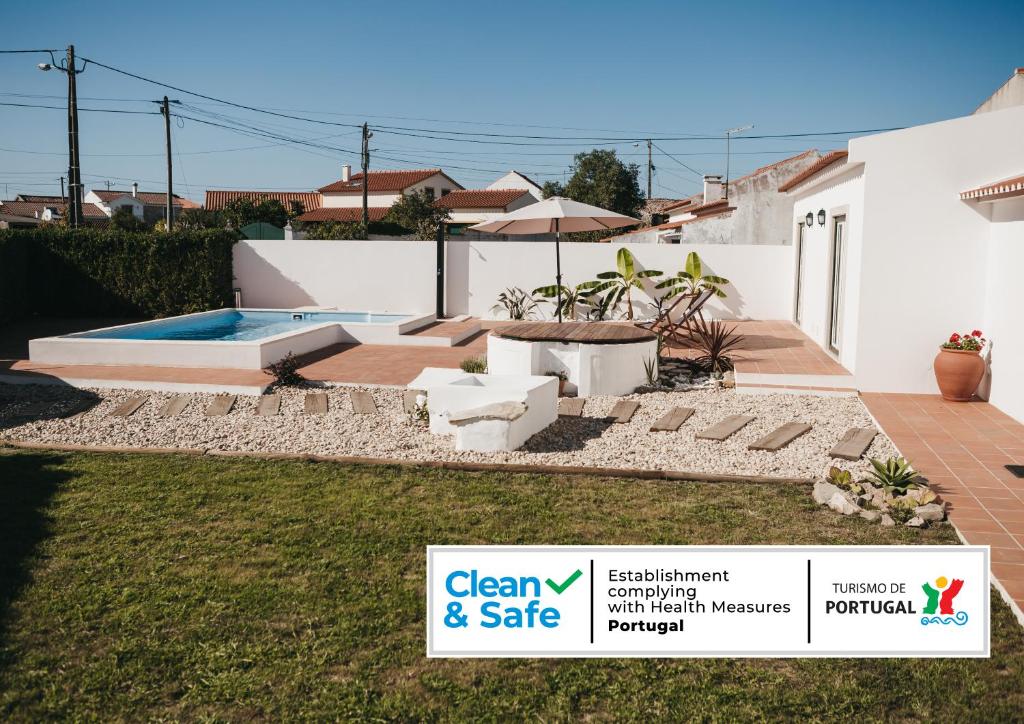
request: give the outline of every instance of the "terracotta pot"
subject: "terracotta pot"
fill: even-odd
[[[983,378],[986,366],[978,351],[958,350],[940,348],[933,365],[937,382],[943,399],[954,401],[969,401]]]
[[[564,396],[565,390],[566,380],[559,378],[558,394],[560,397]]]

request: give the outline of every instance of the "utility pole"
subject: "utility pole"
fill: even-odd
[[[368,125],[365,121],[362,127],[362,147],[361,151],[362,171],[363,176],[362,181],[362,223],[364,231],[368,233],[368,226],[369,222],[368,213],[368,184],[369,162],[369,141],[372,136],[368,129]]]
[[[647,198],[649,201],[652,197],[652,177],[653,173],[652,152],[652,140],[648,138],[646,142],[648,151],[647,176]]]
[[[69,45],[67,49],[68,107],[69,161],[68,188],[70,200],[70,221],[74,228],[79,227],[83,220],[82,202],[83,198],[80,168],[78,113],[76,75],[81,71],[76,71],[74,45]]]
[[[731,136],[734,134],[740,133],[753,128],[753,124],[726,130],[727,148],[726,170],[725,193],[724,199],[729,199],[730,160],[731,154]]]
[[[65,189],[64,185],[65,177],[61,176],[59,179],[60,183],[60,189],[61,191],[60,196],[62,203],[66,203],[65,193]]]
[[[173,224],[172,156],[171,127],[170,122],[169,101],[166,95],[162,98],[162,104],[161,111],[164,117],[165,123],[166,151],[167,179],[166,202],[165,231],[171,232]]]

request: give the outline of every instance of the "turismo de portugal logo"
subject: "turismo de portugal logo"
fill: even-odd
[[[964,585],[964,581],[960,579],[953,579],[951,583],[945,576],[940,576],[934,582],[934,587],[930,581],[923,584],[922,588],[927,597],[927,601],[922,611],[923,615],[920,621],[921,625],[938,624],[963,626],[968,620],[968,614],[963,611],[954,611],[954,600]]]

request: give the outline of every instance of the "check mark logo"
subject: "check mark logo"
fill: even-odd
[[[557,594],[560,595],[578,579],[582,576],[582,571],[579,568],[560,584],[557,583],[550,578],[546,579],[545,583]]]

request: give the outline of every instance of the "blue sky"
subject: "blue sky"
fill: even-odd
[[[1024,63],[1024,2],[956,3],[768,3],[454,2],[179,2],[95,6],[85,3],[11,4],[4,8],[0,49],[61,48],[74,42],[78,55],[198,93],[332,123],[427,129],[450,140],[397,135],[380,128],[373,139],[374,167],[442,166],[466,187],[480,187],[510,168],[523,170],[539,181],[562,178],[574,153],[594,147],[595,141],[459,136],[464,133],[623,138],[721,134],[726,128],[754,124],[751,135],[855,130],[919,124],[967,114]],[[229,125],[241,122],[289,139],[310,139],[334,149],[309,148],[183,120],[175,123],[175,190],[201,200],[206,188],[311,189],[335,180],[360,144],[356,129],[287,119],[222,106],[172,90],[166,93],[191,105],[178,113]],[[164,189],[163,126],[159,115],[81,113],[82,172],[87,188],[125,187],[136,178],[143,189]],[[0,193],[56,193],[67,165],[65,115],[59,110],[0,106]],[[725,172],[723,140],[665,140],[655,154],[655,195],[677,197],[696,191],[700,172]],[[92,65],[78,78],[81,107],[149,111],[166,90]],[[0,102],[62,105],[66,89],[63,76],[34,68],[45,56],[0,55]],[[811,147],[843,148],[844,135],[801,139],[748,139],[733,143],[732,176]],[[645,163],[644,153],[630,142],[606,143],[634,162]]]

